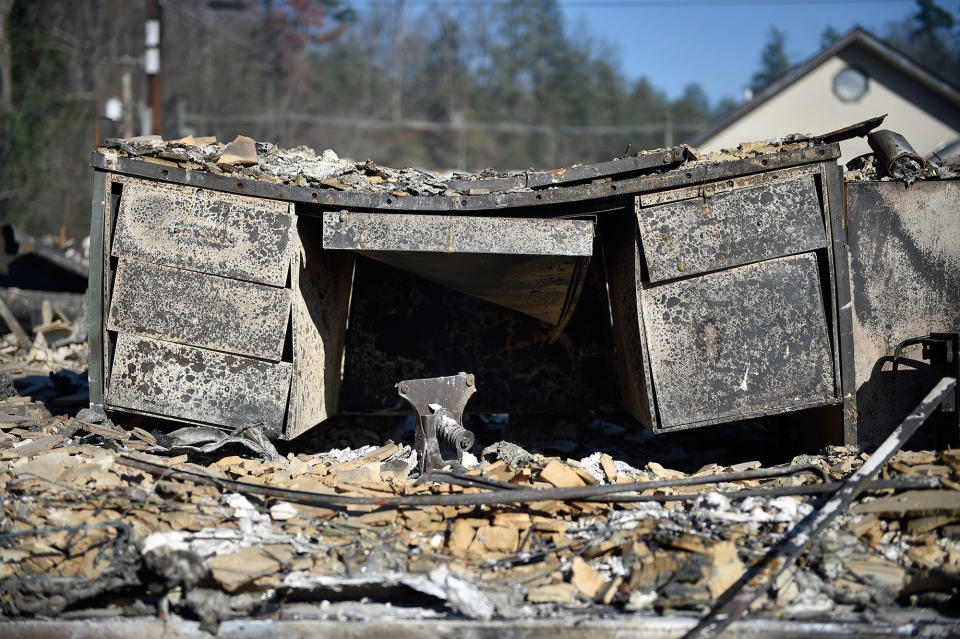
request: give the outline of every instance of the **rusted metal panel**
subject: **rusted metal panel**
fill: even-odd
[[[549,323],[562,326],[569,317],[578,296],[587,262],[593,250],[594,223],[590,220],[495,218],[354,213],[324,213],[323,246],[328,249],[350,249],[457,290],[513,309]]]
[[[834,371],[816,256],[809,253],[756,263],[667,284],[644,287],[640,295],[661,428],[666,429],[729,421],[832,403],[834,399]]]
[[[105,314],[103,301],[104,291],[104,270],[103,266],[104,244],[104,223],[109,218],[110,184],[107,173],[102,171],[94,171],[93,197],[91,214],[90,253],[87,297],[88,301],[87,319],[88,323],[88,375],[91,408],[102,408],[103,404],[105,371],[103,358],[104,348],[103,318]]]
[[[685,147],[678,146],[665,149],[640,153],[634,156],[619,158],[605,162],[582,165],[547,171],[529,171],[520,175],[482,179],[450,180],[446,182],[449,188],[466,191],[472,189],[486,189],[503,191],[512,189],[540,187],[595,179],[619,174],[635,172],[657,168],[683,162],[686,156]]]
[[[828,251],[831,281],[830,290],[825,296],[825,300],[831,303],[830,314],[832,321],[835,369],[837,373],[837,389],[841,402],[840,420],[842,433],[836,440],[855,448],[859,445],[854,376],[854,349],[852,327],[852,306],[850,299],[848,256],[846,237],[846,217],[844,195],[844,169],[835,162],[823,163],[822,182],[825,204],[826,229],[830,240]]]
[[[121,259],[117,269],[107,327],[111,330],[277,361],[281,360],[290,314],[290,290],[169,267]]]
[[[293,304],[292,343],[294,376],[292,380],[287,423],[284,433],[285,438],[290,439],[337,413],[343,360],[343,353],[354,261],[354,254],[321,249],[321,220],[300,217],[298,221],[297,260],[292,271]]]
[[[275,286],[286,284],[291,256],[293,230],[295,222],[289,203],[226,194],[199,188],[165,184],[131,181],[124,185],[113,246],[113,255],[188,269]]]
[[[772,172],[760,173],[736,177],[668,190],[642,193],[638,196],[641,206],[646,207],[687,199],[702,197],[706,194],[715,195],[741,188],[764,185],[774,180],[785,180],[794,179],[816,174],[821,171],[821,165],[815,164],[790,168]]]
[[[286,362],[273,363],[246,357],[123,334],[119,334],[116,344],[112,374],[107,399],[108,406],[124,408],[175,418],[231,427],[261,422],[278,433],[284,418],[290,382],[291,364]]]
[[[590,411],[618,402],[614,353],[602,264],[591,260],[580,300],[561,334],[554,340],[553,328],[521,313],[469,296],[362,256],[357,258],[351,303],[340,408],[344,413],[383,413],[406,415],[410,409],[393,388],[398,380],[427,377],[463,369],[473,372],[482,391],[471,400],[470,411],[512,413]]]
[[[323,220],[323,246],[327,249],[349,249],[471,295],[508,307],[549,323],[562,326],[568,318],[578,295],[586,265],[593,251],[594,221],[588,220],[465,217],[345,212],[325,213]]]
[[[103,280],[101,318],[100,328],[103,342],[101,357],[104,372],[103,383],[104,393],[109,387],[112,370],[113,356],[117,333],[107,330],[105,319],[112,300],[116,261],[111,255],[111,249],[114,238],[114,233],[124,184],[112,178],[119,177],[111,175],[108,185],[107,205],[104,210],[103,235],[103,250],[98,259],[102,266]]]
[[[960,181],[917,181],[908,188],[898,182],[851,182],[846,184],[851,293],[853,306],[853,329],[859,438],[863,447],[870,448],[883,439],[903,416],[905,408],[916,404],[929,388],[928,365],[919,360],[919,346],[905,351],[906,359],[893,376],[891,361],[895,346],[902,340],[930,333],[960,330],[960,226],[956,222],[960,206]]]
[[[672,188],[810,163],[836,159],[840,154],[839,144],[824,144],[721,162],[702,161],[676,170],[615,180],[611,182],[582,184],[547,189],[477,195],[431,196],[412,196],[400,197],[384,191],[375,192],[356,190],[317,189],[164,166],[135,159],[113,157],[99,153],[92,154],[91,165],[97,168],[220,191],[336,207],[406,211],[468,211],[481,215],[502,209],[525,207],[539,207],[634,195],[641,192]]]
[[[451,255],[384,252],[365,252],[361,254],[420,276],[448,287],[515,310],[550,324],[562,326],[575,305],[589,258],[457,254]]]
[[[813,177],[808,175],[797,179],[772,182],[713,195],[704,192],[699,198],[679,201],[641,209],[637,214],[644,254],[651,282],[673,279],[757,261],[821,248],[826,245],[820,201]]]
[[[541,219],[366,213],[341,211],[323,213],[323,247],[329,249],[344,249],[370,251],[405,251],[410,252],[566,256],[592,256],[594,223],[588,220]]]
[[[656,419],[648,357],[646,351],[643,321],[639,303],[643,267],[638,248],[639,240],[636,216],[633,208],[626,208],[601,219],[600,228],[610,301],[621,393],[624,407],[648,429],[656,428]]]

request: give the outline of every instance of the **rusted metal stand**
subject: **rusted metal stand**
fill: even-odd
[[[400,381],[396,386],[400,396],[409,402],[417,413],[418,421],[415,436],[415,449],[418,455],[418,469],[421,474],[440,468],[452,461],[461,462],[463,452],[473,445],[475,434],[463,427],[461,420],[466,403],[476,390],[474,375],[461,372],[454,376]]]

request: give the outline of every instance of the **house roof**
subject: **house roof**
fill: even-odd
[[[766,88],[755,97],[710,123],[689,142],[695,146],[700,145],[752,111],[770,100],[828,60],[850,46],[858,45],[864,48],[881,61],[912,78],[929,89],[960,107],[960,88],[941,78],[913,59],[878,39],[858,26]]]

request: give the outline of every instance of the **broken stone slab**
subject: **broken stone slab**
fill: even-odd
[[[605,454],[600,457],[600,464],[604,474],[605,478],[608,483],[616,483],[618,473],[613,458],[609,455]]]
[[[906,571],[902,566],[881,557],[874,556],[847,560],[843,561],[844,567],[856,576],[860,581],[876,588],[881,588],[895,596],[902,590],[906,583],[907,577]]]
[[[669,480],[682,478],[686,476],[683,472],[665,468],[660,463],[650,461],[645,468],[659,479]]]
[[[573,467],[558,461],[552,461],[545,466],[540,474],[540,478],[556,487],[574,487],[587,485],[579,473]]]
[[[555,583],[530,589],[527,593],[526,598],[528,602],[535,603],[572,603],[578,590],[573,584],[565,583]]]
[[[585,562],[581,557],[575,557],[571,565],[571,574],[570,583],[586,598],[592,600],[596,598],[607,583],[598,571]]]
[[[898,518],[905,516],[920,517],[957,514],[960,516],[960,492],[953,490],[911,490],[893,496],[880,498],[872,501],[859,504],[853,508],[853,512],[862,514],[873,513],[883,517]]]
[[[909,520],[906,525],[907,532],[912,535],[921,535],[941,528],[960,520],[960,512],[948,515],[937,515],[924,517],[920,517]]]

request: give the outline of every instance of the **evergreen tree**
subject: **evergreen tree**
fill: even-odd
[[[840,39],[841,35],[831,24],[825,28],[820,37],[820,45],[821,49],[825,49],[836,41]]]
[[[750,87],[755,95],[771,84],[785,75],[791,68],[785,51],[786,33],[771,25],[767,43],[762,51],[760,69],[753,75]]]
[[[957,28],[959,21],[954,15],[941,7],[933,0],[917,0],[915,13],[909,18],[901,22],[892,24],[888,27],[885,39],[889,44],[902,51],[945,79],[960,84],[960,32]]]

